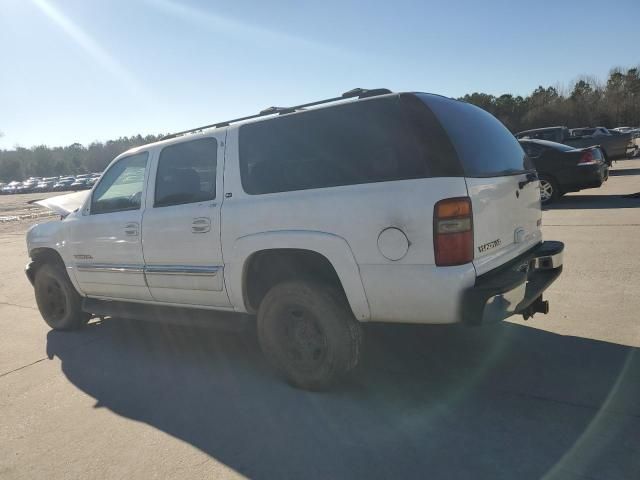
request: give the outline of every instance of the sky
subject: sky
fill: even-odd
[[[568,85],[582,75],[593,75],[605,80],[610,68],[640,65],[640,0],[605,1],[504,1],[500,0],[378,1],[354,2],[331,0],[314,1],[118,0],[0,0],[0,149],[11,149],[17,146],[86,144],[134,134],[168,133],[254,113],[270,106],[287,106],[334,96],[356,87],[370,88],[385,87],[395,91],[424,91],[455,97],[474,92],[528,94],[539,85]]]

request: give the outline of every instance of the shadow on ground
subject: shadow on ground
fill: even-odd
[[[625,169],[612,169],[609,171],[609,175],[612,176],[625,176],[640,175],[640,168],[629,168]]]
[[[543,208],[546,210],[571,209],[609,209],[632,208],[636,208],[640,207],[640,198],[634,198],[620,194],[618,195],[604,195],[572,194],[560,198],[553,203]]]
[[[313,394],[288,387],[266,366],[253,335],[226,334],[211,330],[107,319],[72,335],[51,331],[47,339],[47,355],[60,357],[64,374],[77,387],[96,399],[96,408],[107,408],[120,415],[145,423],[186,442],[249,478],[472,478],[476,479],[601,478],[640,478],[640,357],[633,348],[580,338],[562,336],[509,323],[483,328],[404,326],[377,326],[366,328],[366,358],[354,377],[329,393]],[[78,348],[78,337],[87,338]]]

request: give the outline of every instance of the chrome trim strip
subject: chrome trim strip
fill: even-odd
[[[78,271],[83,272],[117,273],[144,273],[144,267],[140,265],[132,265],[110,264],[77,264],[76,267]]]
[[[176,275],[199,276],[216,276],[221,267],[217,266],[198,266],[176,265],[153,265],[149,266],[118,264],[77,264],[76,267],[79,272],[122,273],[143,273],[153,275]]]
[[[153,275],[176,275],[199,276],[216,276],[221,267],[215,266],[197,266],[175,265],[153,265],[145,267],[145,273]]]

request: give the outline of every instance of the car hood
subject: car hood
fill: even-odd
[[[89,191],[82,191],[53,197],[33,202],[36,204],[49,209],[63,216],[66,216],[70,213],[80,208],[84,204],[85,200],[89,194]]]

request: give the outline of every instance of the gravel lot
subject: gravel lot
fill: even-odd
[[[640,471],[640,199],[623,197],[640,191],[640,160],[618,161],[605,187],[567,195],[543,214],[544,236],[566,242],[565,271],[548,293],[552,312],[528,322],[517,320],[482,328],[402,326],[368,326],[366,358],[353,379],[332,393],[312,394],[292,389],[281,382],[265,364],[253,336],[118,320],[94,321],[84,331],[64,334],[48,330],[36,309],[31,288],[22,271],[27,259],[23,234],[31,221],[0,223],[0,478],[177,478],[334,478],[639,479]],[[28,210],[25,196],[0,197],[0,216]]]

